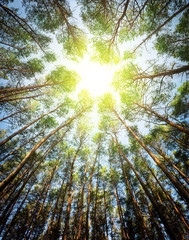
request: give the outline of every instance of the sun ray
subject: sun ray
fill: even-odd
[[[91,95],[95,97],[99,96],[107,92],[111,91],[111,87],[110,85],[112,81],[115,70],[112,66],[105,65],[101,65],[100,63],[90,61],[90,60],[89,56],[86,56],[83,60],[79,62],[76,68],[77,73],[81,76],[81,80],[78,85],[76,91],[79,93],[82,89],[88,90]]]

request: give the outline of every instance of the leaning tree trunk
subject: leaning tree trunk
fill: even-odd
[[[175,165],[171,162],[171,161],[161,150],[150,143],[149,144],[152,148],[158,152],[158,154],[159,154],[170,164],[171,164],[172,167],[179,172],[179,173],[187,184],[189,184],[189,178]]]
[[[112,137],[113,141],[116,143],[118,150],[123,157],[124,159],[131,168],[132,169],[134,173],[141,185],[144,191],[154,207],[160,218],[165,227],[165,228],[171,239],[176,240],[178,239],[174,232],[172,228],[168,223],[169,222],[166,215],[163,214],[159,205],[153,197],[147,188],[145,184],[134,167],[122,151],[119,146],[118,142]]]
[[[25,30],[28,35],[29,33],[29,35],[36,43],[42,51],[44,54],[45,52],[42,47],[40,43],[38,41],[33,35],[32,33],[36,34],[33,30],[27,23],[26,21],[21,18],[16,14],[9,8],[8,7],[1,4],[0,3],[0,7],[10,16]],[[27,27],[31,30],[29,32],[26,27]]]
[[[166,191],[161,183],[156,176],[153,171],[148,165],[146,161],[143,157],[141,153],[139,152],[140,155],[142,160],[145,164],[148,169],[151,173],[153,177],[154,177],[161,188],[162,190],[165,194],[167,198],[171,204],[173,208],[183,223],[186,227],[189,232],[189,225],[188,225],[186,220],[180,211],[175,204],[172,198]]]
[[[156,163],[162,170],[170,180],[178,191],[179,191],[181,197],[187,201],[188,203],[189,201],[189,194],[188,192],[181,183],[176,180],[175,178],[168,170],[163,164],[151,151],[139,138],[126,123],[125,123],[114,109],[112,109],[112,110],[117,117],[124,125],[134,137],[139,143],[147,152]]]
[[[105,218],[106,232],[106,239],[109,240],[108,231],[107,216],[107,208],[106,193],[105,187],[104,176],[103,178],[103,190],[104,204],[104,212]]]
[[[60,105],[54,109],[42,115],[34,120],[28,124],[26,125],[22,128],[15,132],[11,135],[2,141],[0,142],[0,146],[1,146],[10,140],[18,134],[25,130],[26,129],[30,126],[34,124],[34,123],[38,121],[45,116],[49,115],[50,113],[54,112],[60,108],[60,107],[64,105],[62,104]]]
[[[162,121],[166,122],[167,123],[175,128],[179,129],[178,130],[183,132],[189,135],[189,129],[186,128],[182,126],[171,121],[159,114],[153,110],[145,106],[138,103],[135,103],[136,105],[144,109],[148,112],[152,113],[154,115]]]
[[[84,174],[83,185],[81,195],[81,199],[80,208],[81,206],[80,215],[78,229],[78,233],[76,239],[76,240],[80,240],[81,236],[81,229],[83,221],[83,204],[84,192],[86,179],[87,167],[87,160],[86,163]]]
[[[65,240],[67,240],[67,236],[69,224],[70,217],[71,205],[71,193],[72,181],[74,166],[75,161],[80,149],[82,145],[82,140],[80,140],[80,143],[78,148],[73,159],[71,167],[71,172],[69,182],[68,200],[68,203],[66,216],[65,225],[62,239]]]
[[[28,143],[35,139],[36,138],[43,133],[46,129],[45,127],[44,129],[37,134],[33,137],[31,138],[26,142],[15,149],[11,152],[6,155],[2,158],[1,157],[0,162],[4,161],[6,158],[12,155],[17,151],[27,144]],[[1,165],[2,167],[7,161],[7,160]]]
[[[9,118],[14,116],[15,115],[24,111],[32,107],[34,105],[32,104],[30,105],[29,106],[22,109],[21,110],[14,113],[6,117],[0,119],[0,121],[3,121]]]
[[[63,80],[62,82],[56,83],[48,83],[40,84],[32,85],[21,87],[17,88],[19,87],[13,88],[8,88],[0,89],[0,94],[4,93],[7,94],[5,93],[15,92],[19,92],[25,90],[31,90],[36,89],[37,91],[37,89],[49,86],[61,85],[61,84],[65,83]]]
[[[99,149],[100,147],[100,143],[102,142],[99,142],[96,152],[96,154],[93,165],[90,175],[89,185],[88,190],[87,207],[86,216],[85,233],[85,240],[88,240],[89,238],[89,226],[88,222],[89,216],[90,200],[91,192],[91,188],[92,180],[93,176],[96,163]]]
[[[134,50],[134,52],[143,44],[149,39],[150,39],[152,35],[153,35],[157,32],[164,26],[169,22],[175,17],[189,7],[189,3],[185,5],[172,15],[163,23],[158,27],[150,34],[138,45],[137,46]]]
[[[152,79],[152,78],[164,76],[170,76],[174,74],[178,74],[189,70],[189,65],[184,65],[186,66],[183,66],[179,68],[171,70],[169,70],[165,72],[157,73],[150,75],[141,75],[134,77],[134,81],[135,80],[146,78]]]
[[[118,194],[117,189],[115,186],[115,184],[112,177],[111,166],[111,162],[110,165],[110,173],[112,180],[112,185],[113,189],[117,204],[118,209],[119,217],[121,224],[121,228],[122,236],[124,240],[129,240],[130,238],[128,234],[128,232],[125,226],[125,224],[123,218],[123,214],[122,209],[119,198]]]
[[[6,230],[2,238],[2,240],[6,240],[7,238],[7,234],[8,234],[11,227],[13,227],[13,226],[15,223],[16,218],[18,215],[24,204],[27,197],[28,197],[28,193],[29,194],[31,189],[33,185],[31,185],[26,194],[24,198],[17,209],[15,214],[14,215],[14,216],[11,221],[8,225]]]
[[[0,104],[2,102],[7,102],[19,100],[24,99],[37,98],[35,97],[43,96],[48,93],[41,93],[43,94],[33,95],[33,96],[19,97],[8,99],[6,99],[0,100]]]
[[[65,177],[64,177],[62,181],[62,182],[59,192],[56,202],[54,207],[54,211],[53,211],[51,219],[48,227],[47,234],[45,239],[48,239],[48,237],[52,227],[55,215],[57,211],[59,201],[62,191],[64,185]]]
[[[14,171],[9,174],[9,176],[0,183],[0,191],[2,191],[7,185],[11,183],[21,170],[25,165],[27,162],[29,158],[44,142],[58,131],[64,127],[68,125],[75,119],[81,115],[84,111],[83,109],[82,111],[81,111],[73,117],[69,119],[66,123],[61,125],[57,128],[54,130],[44,138],[37,144],[32,148],[26,156],[17,167]]]
[[[149,231],[145,222],[143,218],[142,214],[140,210],[140,208],[135,198],[134,197],[133,193],[130,186],[129,181],[125,172],[122,159],[121,160],[121,155],[120,157],[122,168],[123,174],[125,178],[128,190],[129,190],[130,196],[131,196],[135,211],[139,218],[138,219],[138,225],[141,226],[142,229],[140,230],[145,230],[146,233],[148,238],[149,239],[151,240],[151,237]]]

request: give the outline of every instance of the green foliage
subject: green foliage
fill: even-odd
[[[187,115],[189,107],[188,103],[189,87],[189,82],[185,82],[178,88],[178,92],[180,93],[176,94],[176,95],[170,105],[173,109],[172,114],[176,117],[181,116],[179,115],[184,114],[185,117],[187,117]]]
[[[74,71],[69,70],[64,66],[57,66],[55,70],[53,70],[50,74],[46,76],[46,81],[52,83],[60,83],[63,90],[64,91],[69,92],[73,91],[76,87],[77,84],[79,80],[79,75]]]
[[[105,42],[101,40],[97,39],[93,39],[93,52],[92,61],[96,61],[100,63],[101,64],[118,64],[120,60],[119,55],[116,49],[112,46],[111,46],[109,42]]]
[[[99,111],[101,112],[105,112],[110,110],[113,109],[116,103],[116,101],[112,94],[110,93],[105,93],[100,99],[98,106],[99,107]]]

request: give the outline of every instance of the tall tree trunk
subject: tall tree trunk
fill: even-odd
[[[157,77],[166,76],[176,74],[178,74],[189,70],[189,65],[184,65],[186,66],[183,66],[179,68],[171,70],[169,70],[165,72],[158,73],[150,75],[141,75],[134,77],[134,81],[135,80],[146,78],[150,78],[151,79]]]
[[[81,236],[81,229],[83,221],[83,200],[84,196],[85,184],[86,180],[87,166],[87,161],[86,159],[86,164],[84,174],[83,185],[81,195],[80,208],[81,206],[80,215],[78,229],[78,233],[76,239],[76,240],[80,240]]]
[[[34,123],[38,121],[45,116],[49,115],[50,113],[54,112],[60,108],[60,107],[64,105],[62,104],[60,105],[54,109],[42,115],[34,120],[28,124],[26,125],[22,128],[15,132],[11,135],[2,141],[0,142],[0,146],[1,146],[10,140],[15,136],[20,133],[26,129],[30,126],[34,124]]]
[[[24,111],[32,107],[34,105],[32,104],[30,105],[29,106],[22,109],[21,110],[14,113],[6,117],[0,119],[0,121],[3,121],[9,118],[14,116],[15,115]]]
[[[45,239],[48,239],[49,235],[50,232],[52,227],[55,215],[57,211],[59,200],[62,193],[62,190],[64,185],[65,177],[64,177],[62,181],[62,182],[59,192],[57,199],[55,204],[53,213],[52,214],[51,220],[48,227],[47,234]]]
[[[13,227],[13,226],[15,223],[16,218],[18,215],[24,204],[27,197],[28,197],[28,193],[29,194],[31,189],[33,185],[31,185],[28,190],[24,198],[17,209],[15,214],[14,215],[14,216],[11,221],[8,225],[6,230],[2,238],[2,240],[6,240],[7,239],[7,235],[11,227]]]
[[[152,113],[154,115],[162,121],[166,122],[167,123],[175,128],[179,129],[178,130],[188,134],[189,136],[189,129],[186,128],[171,121],[159,114],[153,110],[145,106],[138,103],[135,103],[136,105],[144,109],[148,112]]]
[[[0,89],[0,94],[4,93],[6,94],[12,92],[17,92],[25,90],[36,89],[37,91],[37,89],[49,86],[61,85],[65,83],[67,81],[61,81],[63,82],[55,83],[47,83],[32,85],[22,87],[8,88]]]
[[[130,186],[129,181],[127,177],[126,173],[124,169],[123,162],[121,157],[120,155],[121,166],[123,173],[124,176],[126,181],[127,187],[129,191],[130,195],[131,196],[135,211],[137,215],[136,214],[136,218],[138,214],[139,219],[138,217],[139,223],[138,221],[139,228],[140,226],[141,225],[143,229],[144,229],[147,235],[148,239],[152,240],[151,239],[151,237],[148,229],[144,219],[143,218],[142,214],[140,210],[140,208],[135,198],[134,197],[133,193]]]
[[[38,41],[33,35],[31,32],[34,32],[32,33],[36,34],[33,30],[26,22],[26,21],[21,18],[12,11],[12,10],[5,6],[1,4],[0,3],[0,7],[4,9],[3,10],[15,20],[29,35],[36,43],[42,51],[44,54],[45,52],[42,47],[40,43]],[[24,25],[25,25],[32,31],[30,32],[28,31]]]
[[[172,15],[163,23],[158,27],[150,34],[138,45],[137,46],[134,50],[134,52],[145,42],[153,35],[157,32],[164,26],[169,22],[175,17],[189,7],[189,3],[185,5],[177,11]]]
[[[124,240],[129,240],[130,238],[127,231],[123,218],[123,214],[122,209],[118,195],[117,189],[114,182],[112,175],[111,167],[111,163],[109,160],[110,166],[110,173],[112,181],[112,185],[115,197],[116,197],[116,200],[118,209],[119,217],[121,224],[121,228],[122,236]]]
[[[83,142],[82,141],[80,138],[80,143],[78,148],[73,159],[71,167],[71,172],[69,182],[68,198],[68,203],[66,217],[64,230],[62,239],[64,240],[68,240],[67,239],[68,230],[70,217],[71,205],[71,195],[72,181],[74,166],[75,161],[79,151],[81,147]]]
[[[99,180],[99,163],[98,165],[97,176],[95,194],[95,198],[94,213],[94,217],[93,221],[94,223],[93,227],[92,240],[95,240],[96,238],[96,232],[97,228],[96,224],[97,220],[97,208],[98,196]]]
[[[151,239],[151,237],[145,221],[144,220],[142,214],[140,210],[140,208],[137,202],[131,189],[127,175],[125,170],[124,167],[122,159],[120,152],[119,153],[119,157],[121,164],[121,168],[126,181],[127,187],[129,191],[130,195],[132,199],[135,211],[139,217],[140,222],[138,223],[139,227],[142,223],[142,227],[145,231],[147,235],[148,239],[152,240]],[[115,132],[114,131],[115,138],[118,143],[118,141],[117,136]]]
[[[105,185],[104,176],[103,179],[103,190],[104,204],[104,212],[105,218],[106,232],[106,239],[109,240],[108,228],[107,219],[107,207],[106,196],[106,192]]]
[[[93,176],[96,163],[99,149],[100,147],[100,143],[102,142],[99,142],[96,152],[96,154],[93,165],[90,175],[89,185],[88,190],[87,207],[86,216],[85,233],[85,240],[88,240],[89,238],[89,222],[88,224],[89,214],[90,202],[91,198],[90,200],[91,192],[91,188],[92,180]]]
[[[19,97],[8,99],[6,99],[0,100],[0,104],[2,102],[8,102],[18,100],[25,99],[36,98],[37,97],[46,95],[46,94],[50,92],[45,92],[47,93],[44,93],[36,95],[24,97]]]
[[[16,95],[20,95],[26,93],[30,93],[34,91],[36,91],[36,89],[31,89],[33,90],[28,90],[17,92],[13,92],[9,94],[4,95],[0,95],[0,99],[3,99],[3,101],[5,97],[6,98],[5,101],[8,100],[9,100],[9,98]]]
[[[55,174],[57,166],[57,165],[56,163],[52,170],[49,181],[48,180],[48,184],[44,190],[46,191],[42,193],[46,193],[45,194],[43,198],[43,201],[39,210],[35,219],[35,220],[34,224],[37,221],[40,215],[40,213],[42,209],[48,194],[49,189],[51,185],[51,183]],[[30,232],[30,226],[31,226],[29,222],[28,226],[28,229],[24,235],[24,239],[29,239],[30,236],[33,230],[33,226]],[[27,238],[27,233],[29,233],[29,235]],[[31,222],[32,224],[32,220],[31,218]],[[58,164],[58,161],[57,162]]]
[[[164,236],[163,231],[161,226],[154,216],[152,211],[149,205],[149,203],[148,203],[146,198],[145,197],[144,202],[145,204],[148,209],[148,211],[152,220],[153,225],[154,224],[158,235],[158,239],[166,240]]]
[[[151,151],[139,138],[126,123],[125,123],[114,109],[112,109],[112,110],[117,117],[124,125],[134,137],[139,143],[147,152],[151,157],[157,164],[162,170],[170,180],[179,192],[181,197],[184,199],[186,199],[187,202],[189,202],[189,194],[188,192],[181,183],[176,180],[175,178],[167,169],[162,163]]]
[[[175,204],[172,198],[166,191],[161,183],[156,176],[153,171],[148,165],[146,161],[143,157],[141,153],[139,152],[140,155],[142,160],[145,164],[148,169],[151,173],[153,177],[154,177],[161,188],[162,190],[165,194],[167,198],[171,204],[173,208],[183,223],[186,227],[189,232],[189,225],[188,225],[186,220],[180,211]]]
[[[71,118],[65,123],[61,125],[57,128],[54,130],[44,138],[37,144],[32,148],[26,156],[17,167],[14,171],[9,174],[9,176],[0,183],[0,191],[2,191],[7,185],[11,183],[21,170],[24,166],[28,160],[31,155],[49,138],[53,135],[58,131],[64,127],[68,125],[75,119],[81,115],[85,110],[83,110],[81,111],[73,117]]]
[[[0,159],[0,163],[1,162],[7,158],[8,157],[12,155],[17,151],[27,144],[28,143],[30,142],[43,133],[47,128],[45,128],[33,137],[28,140],[28,141],[21,145],[17,148],[15,149],[11,152],[2,158]],[[0,166],[2,167],[5,162],[8,162],[6,161]]]
[[[171,239],[176,240],[178,239],[174,232],[172,228],[168,223],[169,222],[166,215],[165,216],[161,210],[160,204],[158,204],[151,194],[147,188],[145,184],[134,167],[131,163],[127,158],[120,148],[118,142],[112,137],[113,141],[116,143],[118,150],[125,160],[129,166],[130,166],[134,173],[136,177],[140,183],[147,196],[153,205],[161,220],[165,227],[165,228]]]
[[[171,164],[172,167],[179,172],[179,173],[188,185],[189,183],[189,179],[181,170],[177,168],[178,167],[171,162],[171,161],[161,150],[150,143],[149,144],[152,148],[158,152],[158,154],[159,154],[170,164]]]

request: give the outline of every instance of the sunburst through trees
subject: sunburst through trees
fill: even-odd
[[[2,0],[0,4],[0,23],[1,43],[0,71],[1,85],[0,90],[1,122],[0,189],[0,238],[4,240],[8,239],[97,240],[167,239],[176,240],[189,238],[189,216],[188,212],[189,196],[188,158],[189,154],[188,96],[189,90],[188,78],[189,64],[189,2],[185,0],[180,1],[134,0],[75,0],[71,1],[57,0]]]

